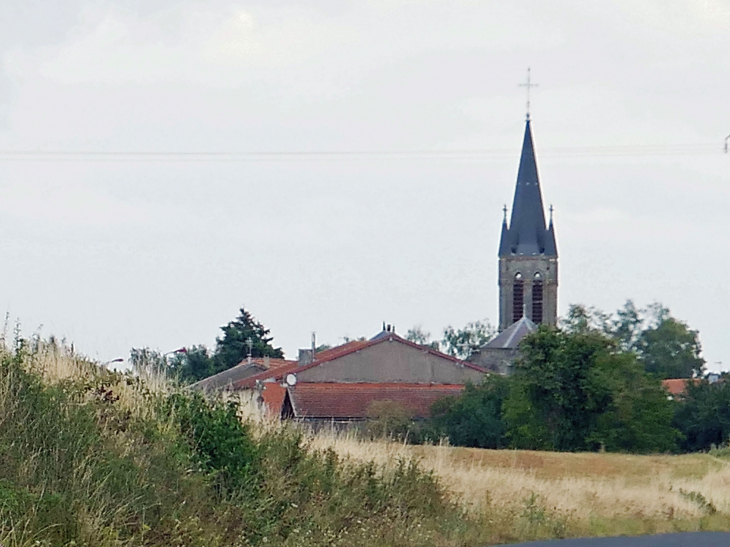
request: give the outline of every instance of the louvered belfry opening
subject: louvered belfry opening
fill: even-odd
[[[524,284],[522,276],[519,272],[515,277],[513,289],[513,322],[519,321],[523,315],[524,311]]]
[[[543,281],[541,276],[538,272],[533,280],[532,291],[532,321],[537,324],[541,324],[543,321]]]

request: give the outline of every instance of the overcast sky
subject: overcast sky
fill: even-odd
[[[2,0],[0,16],[0,309],[19,319],[25,333],[64,336],[81,351],[102,361],[128,356],[130,348],[148,346],[165,351],[198,343],[213,345],[219,327],[235,317],[242,304],[264,323],[291,358],[316,330],[318,342],[340,343],[343,336],[373,336],[385,320],[402,332],[418,324],[438,338],[443,327],[485,318],[497,324],[497,252],[503,203],[511,204],[524,128],[526,67],[533,67],[532,120],[544,201],[553,204],[560,257],[559,313],[575,302],[615,311],[629,297],[642,306],[658,300],[700,333],[709,368],[730,368],[730,252],[730,154],[723,154],[724,139],[730,132],[730,4],[726,0],[528,1],[207,1]],[[233,153],[316,152],[312,155],[22,155],[27,152]]]

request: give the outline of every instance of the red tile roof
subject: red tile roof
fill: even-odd
[[[283,366],[275,370],[269,370],[249,377],[233,383],[234,389],[243,389],[255,387],[256,381],[263,381],[269,379],[281,380],[288,374],[294,372],[301,372],[363,349],[388,341],[393,340],[450,361],[461,366],[482,372],[488,372],[484,369],[474,364],[440,352],[428,346],[420,345],[409,341],[392,332],[384,336],[380,336],[367,341],[363,340],[353,341],[320,353],[316,354],[316,360],[308,365],[300,366],[296,363],[290,366]]]
[[[283,367],[289,367],[298,363],[298,362],[294,360],[290,360],[274,358],[268,358],[268,362],[266,358],[253,358],[252,361],[258,365],[265,367],[268,365],[269,370],[277,370]]]
[[[268,382],[263,384],[263,389],[261,394],[266,410],[276,417],[280,417],[283,404],[286,394],[286,388],[276,382]]]
[[[416,419],[430,416],[430,407],[437,400],[447,396],[458,396],[463,389],[463,385],[423,384],[384,384],[362,383],[355,384],[335,383],[301,383],[286,389],[296,418],[344,419],[363,419],[368,417],[368,409],[374,401],[391,401],[411,411]]]
[[[326,361],[348,354],[361,348],[368,344],[368,340],[354,340],[338,346],[316,353],[316,361]]]
[[[687,389],[687,383],[691,381],[696,384],[700,382],[700,379],[687,379],[681,378],[679,379],[667,379],[662,381],[662,385],[671,395],[675,396],[679,396],[684,395]]]

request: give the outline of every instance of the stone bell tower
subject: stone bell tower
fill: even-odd
[[[499,249],[499,331],[502,331],[525,316],[537,324],[555,325],[557,318],[558,256],[551,208],[549,225],[547,229],[532,137],[530,119],[528,114],[510,221],[507,224],[507,207],[505,212]]]

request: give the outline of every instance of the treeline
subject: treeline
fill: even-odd
[[[562,451],[669,452],[705,450],[727,442],[730,435],[730,384],[721,380],[712,384],[702,378],[704,366],[697,332],[673,317],[667,309],[657,304],[640,311],[630,300],[617,314],[610,315],[575,305],[559,327],[541,327],[522,341],[521,354],[510,377],[490,376],[479,386],[468,385],[460,397],[441,400],[434,405],[431,419],[408,432],[413,441],[434,440],[445,437],[454,445],[490,448],[513,448]],[[672,398],[660,383],[664,378],[685,378],[687,386],[686,394]]]
[[[242,307],[237,318],[220,328],[222,335],[216,338],[216,345],[213,352],[203,345],[195,345],[183,348],[169,354],[163,354],[149,348],[132,348],[130,360],[134,371],[153,370],[161,371],[183,383],[192,383],[226,370],[241,363],[249,355],[253,358],[267,357],[274,358],[284,358],[282,348],[273,346],[273,338],[267,328],[253,317],[251,313]]]

